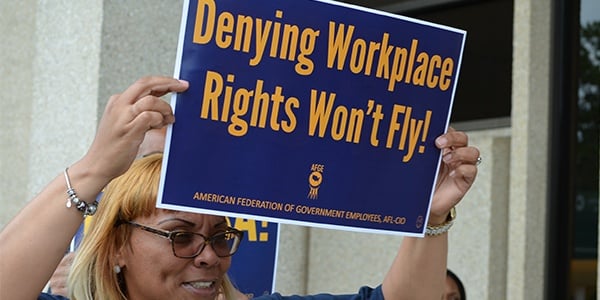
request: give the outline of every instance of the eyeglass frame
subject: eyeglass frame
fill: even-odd
[[[202,234],[194,232],[188,231],[178,230],[170,231],[159,229],[154,228],[131,221],[126,221],[122,220],[118,223],[132,225],[138,228],[148,232],[152,233],[169,240],[171,245],[171,249],[174,256],[180,258],[194,258],[201,254],[206,247],[207,244],[211,244],[210,245],[217,256],[222,258],[231,256],[236,253],[243,238],[244,232],[236,229],[232,227],[228,227],[225,231],[218,233],[208,237]],[[182,233],[191,234],[201,236],[204,240],[204,241],[198,251],[194,255],[188,256],[181,256],[176,254],[175,247],[173,236],[177,234],[181,234]],[[233,252],[223,256],[218,254],[214,249],[213,244],[215,236],[220,236],[226,234],[234,234],[238,239],[235,249]]]

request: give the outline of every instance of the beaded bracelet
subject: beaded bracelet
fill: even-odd
[[[97,209],[98,201],[91,202],[93,203],[88,203],[79,199],[75,191],[72,187],[68,173],[68,167],[64,169],[64,174],[67,187],[67,192],[68,198],[66,203],[66,207],[69,208],[73,205],[82,213],[84,218],[87,216],[91,216],[96,213]]]

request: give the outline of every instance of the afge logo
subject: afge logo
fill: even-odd
[[[318,190],[323,180],[324,165],[318,164],[312,164],[310,174],[308,178],[310,190],[308,194],[307,198],[312,199],[317,199],[318,197]]]

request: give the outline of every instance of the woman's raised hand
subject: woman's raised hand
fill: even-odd
[[[169,77],[145,77],[138,80],[126,89],[123,93],[112,96],[107,103],[105,111],[101,120],[93,143],[82,161],[97,174],[104,176],[108,181],[124,173],[129,167],[133,161],[146,132],[151,129],[163,127],[174,122],[175,119],[170,105],[160,97],[172,92],[181,92],[186,91],[189,85],[187,81],[180,80]]]

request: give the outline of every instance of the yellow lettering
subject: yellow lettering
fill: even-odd
[[[285,110],[284,108],[285,113],[288,118],[288,120],[282,120],[281,125],[282,130],[287,133],[290,133],[294,131],[297,125],[297,120],[295,115],[292,109],[296,109],[300,107],[300,103],[299,99],[294,97],[290,97],[285,104]]]
[[[229,13],[222,13],[219,17],[216,32],[215,41],[218,46],[223,49],[227,48],[231,45],[232,39],[231,33],[233,32],[234,24],[234,17]]]
[[[335,68],[338,70],[343,70],[344,65],[346,57],[350,44],[354,29],[354,26],[350,25],[347,32],[344,32],[345,24],[340,24],[337,30],[334,22],[330,22],[329,25],[328,53],[327,68],[333,68],[336,60],[337,60],[337,64]]]
[[[219,73],[212,71],[207,71],[200,115],[201,119],[210,119],[214,121],[231,122],[227,128],[229,134],[239,137],[246,135],[250,127],[265,128],[268,123],[272,130],[277,131],[281,129],[288,134],[297,127],[297,119],[293,111],[301,106],[297,97],[285,97],[281,86],[275,86],[273,93],[264,91],[264,80],[257,80],[254,89],[248,89],[241,87],[234,90],[235,75],[227,74],[227,86]]]
[[[454,67],[454,63],[453,59],[449,58],[446,58],[443,63],[443,64],[440,76],[439,85],[440,83],[440,90],[445,91],[450,87],[451,83],[451,79],[448,77],[451,77],[453,72]]]
[[[441,57],[438,55],[434,55],[433,57],[432,55],[430,62],[429,61],[429,66],[427,78],[427,86],[430,88],[435,88],[438,84],[438,77],[435,73],[435,69],[439,69],[441,66]]]
[[[194,24],[193,43],[200,44],[207,44],[213,40],[218,47],[246,53],[254,52],[254,56],[249,61],[249,66],[257,66],[262,60],[267,49],[270,57],[297,62],[294,70],[300,75],[310,75],[313,71],[315,65],[309,57],[314,51],[319,31],[311,28],[301,28],[297,25],[289,24],[283,24],[278,21],[265,20],[243,15],[234,15],[229,12],[223,12],[218,15],[216,13],[216,2],[212,0],[200,0],[197,5],[196,18]],[[274,17],[279,20],[283,19],[283,11],[277,10]]]
[[[206,79],[204,89],[204,93],[203,97],[200,117],[203,119],[207,119],[210,111],[210,118],[213,120],[218,120],[218,115],[219,107],[218,98],[222,92],[223,86],[223,81],[221,76],[217,72],[208,71],[206,75]]]
[[[193,43],[202,44],[206,44],[212,39],[212,35],[214,30],[214,20],[216,12],[216,5],[214,1],[208,0],[200,0],[198,2],[194,30],[193,39]],[[205,21],[205,11],[207,14],[207,18]],[[206,28],[202,27],[206,24]]]
[[[425,84],[426,77],[427,73],[427,68],[429,61],[429,57],[427,53],[423,52],[421,52],[417,57],[417,62],[420,63],[415,70],[415,72],[413,76],[412,84],[415,85],[420,86],[424,86]]]
[[[327,128],[328,121],[331,114],[332,108],[335,101],[336,93],[331,93],[328,100],[326,100],[327,92],[321,92],[317,101],[317,90],[311,90],[311,99],[309,121],[309,135],[314,136],[317,126],[319,127],[319,131],[318,136],[323,137]]]
[[[257,236],[256,221],[251,219],[237,218],[235,220],[235,228],[242,231],[246,231],[247,232],[248,240],[253,242],[257,240]]]

